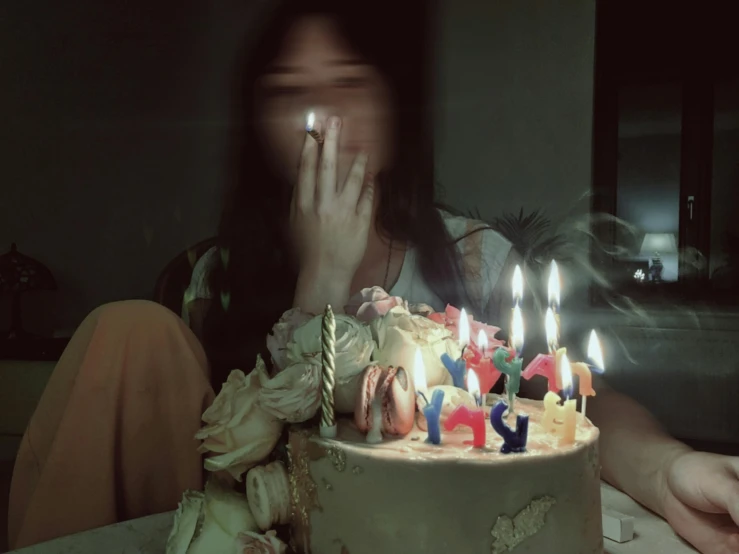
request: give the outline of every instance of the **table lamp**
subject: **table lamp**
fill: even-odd
[[[677,254],[677,248],[676,241],[673,233],[646,233],[641,247],[640,255],[643,256],[651,257],[651,264],[649,268],[650,281],[655,282],[662,282],[662,272],[664,268],[661,259],[661,254]]]
[[[13,340],[32,337],[30,333],[23,331],[22,324],[20,301],[21,295],[25,292],[37,290],[56,290],[57,286],[54,278],[49,269],[39,262],[18,252],[16,245],[14,242],[11,246],[10,251],[0,256],[0,293],[11,295],[11,320],[10,329],[2,334],[2,338]]]

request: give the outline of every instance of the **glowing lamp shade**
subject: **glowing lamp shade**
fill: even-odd
[[[643,240],[641,248],[640,255],[645,256],[651,256],[657,254],[673,254],[677,253],[677,247],[675,237],[672,233],[647,233]]]

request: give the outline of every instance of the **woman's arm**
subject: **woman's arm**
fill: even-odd
[[[322,270],[318,268],[309,268],[299,273],[293,304],[293,307],[300,308],[303,312],[318,314],[323,312],[327,304],[331,305],[334,313],[343,313],[350,295],[350,277],[342,273],[333,274],[328,270]]]
[[[291,234],[300,269],[292,306],[310,313],[321,313],[329,303],[335,312],[342,313],[348,300],[352,279],[365,254],[374,206],[374,178],[366,173],[368,158],[367,154],[361,153],[357,156],[344,183],[337,186],[336,170],[341,119],[332,116],[319,157],[319,148],[315,140],[307,133],[301,157],[298,181],[293,191],[290,221]]]
[[[666,470],[678,456],[692,450],[688,446],[671,437],[645,408],[632,399],[610,388],[602,377],[594,374],[594,385],[597,395],[588,402],[588,416],[599,429],[601,434],[599,446],[602,464],[602,478],[607,481],[656,513],[665,517],[663,504],[666,485]]]

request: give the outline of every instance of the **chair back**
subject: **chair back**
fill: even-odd
[[[154,301],[163,305],[179,315],[181,314],[184,294],[190,283],[194,265],[201,256],[217,243],[215,237],[211,237],[196,244],[179,254],[167,264],[158,277],[155,285],[154,296]]]

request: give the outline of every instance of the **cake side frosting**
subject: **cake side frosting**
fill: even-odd
[[[323,439],[311,428],[291,429],[289,443],[293,544],[297,552],[316,554],[367,554],[403,552],[493,554],[505,553],[601,554],[603,550],[600,511],[598,429],[587,421],[579,421],[575,444],[559,447],[555,436],[545,432],[541,424],[542,402],[519,400],[516,411],[530,414],[529,442],[526,453],[500,454],[501,438],[488,426],[486,447],[480,450],[464,444],[470,433],[446,433],[440,446],[425,443],[426,433],[415,427],[405,438],[386,438],[382,443],[369,445],[352,421],[340,420],[337,439]]]

